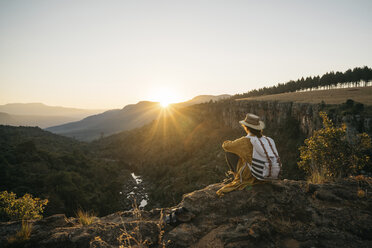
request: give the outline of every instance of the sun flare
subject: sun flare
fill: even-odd
[[[162,108],[166,108],[170,106],[168,105],[178,102],[180,102],[177,96],[177,94],[170,89],[168,88],[158,88],[158,89],[152,92],[152,97],[150,97],[156,101],[156,102],[160,102],[159,103]]]
[[[170,102],[167,100],[162,100],[158,103],[160,103],[161,107],[166,108],[169,106]]]

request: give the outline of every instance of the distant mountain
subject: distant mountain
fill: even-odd
[[[110,110],[100,114],[90,116],[80,121],[68,123],[63,125],[50,127],[45,130],[62,135],[75,138],[84,141],[91,141],[98,138],[131,129],[140,127],[168,113],[156,102],[142,101],[136,104],[127,105],[122,109]],[[170,109],[188,106],[205,102],[214,101],[225,98],[230,97],[229,95],[211,96],[213,95],[202,95],[185,102],[173,104],[169,107]]]
[[[25,115],[12,115],[5,113],[0,112],[0,124],[2,125],[19,126],[28,126],[44,128],[56,125],[60,125],[60,124],[78,120],[78,118],[76,117],[58,116],[47,116]]]
[[[9,114],[18,115],[25,115],[48,116],[66,116],[77,117],[86,116],[102,112],[105,110],[103,109],[86,109],[70,108],[58,106],[49,106],[42,103],[9,103],[11,104],[0,105],[0,112],[4,112]]]
[[[127,105],[122,109],[109,110],[101,114],[94,115],[87,117],[80,121],[68,123],[66,124],[47,128],[48,131],[58,134],[79,139],[77,140],[89,141],[118,132],[139,127],[150,122],[158,117],[162,110],[158,102],[143,101],[136,104]]]
[[[69,122],[81,120],[81,119],[91,115],[103,112],[105,110],[84,109],[70,108],[55,106],[50,106],[40,103],[11,103],[13,104],[0,105],[0,124],[6,125],[19,126],[38,126],[42,128],[58,125]]]

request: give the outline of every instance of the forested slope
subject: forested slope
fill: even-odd
[[[46,215],[57,213],[64,213],[68,215],[74,215],[78,208],[92,210],[99,214],[107,214],[120,209],[119,193],[125,181],[129,179],[129,174],[124,164],[96,158],[87,144],[49,133],[38,128],[28,127],[22,127],[0,126],[0,191],[7,190],[21,196],[27,192],[38,198],[47,198],[49,202],[46,208]]]

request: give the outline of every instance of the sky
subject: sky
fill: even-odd
[[[117,108],[143,100],[160,101],[165,98],[172,102],[184,101],[201,94],[235,94],[266,86],[270,86],[307,76],[319,75],[331,71],[342,71],[359,66],[372,66],[372,0],[342,0],[284,1],[214,0],[170,0],[166,1],[156,0],[100,0],[0,0],[0,104],[20,102],[40,102],[55,106],[104,109]]]

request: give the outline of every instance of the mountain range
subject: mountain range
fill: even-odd
[[[56,106],[49,106],[42,103],[12,103],[10,104],[0,105],[0,124],[6,125],[17,126],[38,126],[42,128],[58,125],[69,122],[81,120],[81,119],[94,114],[100,113],[104,111],[103,109],[85,109],[71,108]]]
[[[89,141],[113,134],[118,132],[140,127],[162,116],[167,115],[170,110],[211,101],[216,101],[230,97],[230,95],[225,94],[216,96],[210,95],[200,95],[188,101],[174,104],[172,104],[166,109],[161,107],[158,102],[143,101],[133,104],[128,105],[121,109],[110,110],[103,113],[87,117],[82,120],[61,125],[50,127],[46,129],[51,132],[84,141]]]

